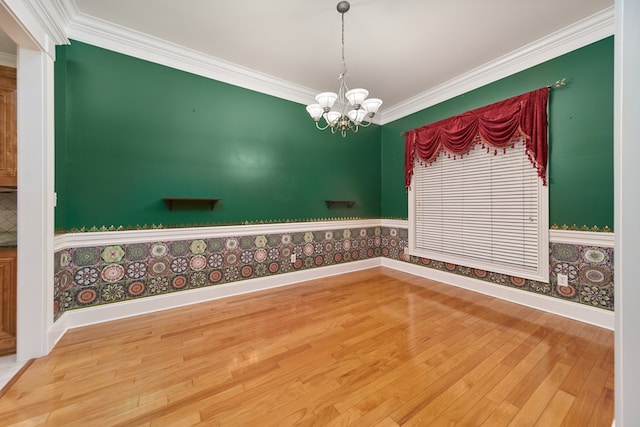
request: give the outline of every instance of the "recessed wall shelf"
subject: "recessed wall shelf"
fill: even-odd
[[[353,200],[325,200],[328,209],[330,209],[335,205],[342,205],[347,208],[351,208],[357,203]]]
[[[197,203],[206,203],[210,208],[210,210],[213,210],[215,205],[217,201],[222,200],[218,198],[171,198],[167,197],[162,199],[167,205],[169,209],[173,211],[174,203],[179,203],[181,202],[190,204]]]

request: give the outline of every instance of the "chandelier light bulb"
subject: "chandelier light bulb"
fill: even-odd
[[[350,110],[347,114],[347,115],[351,121],[358,125],[362,122],[365,117],[367,113],[363,109],[360,109],[356,110]]]
[[[358,109],[364,100],[365,100],[369,93],[366,89],[359,88],[353,89],[346,92],[345,95],[351,105]]]
[[[324,109],[331,109],[333,106],[338,96],[336,93],[330,92],[325,92],[318,94],[315,98],[319,105]]]
[[[308,112],[313,119],[317,122],[322,116],[324,112],[323,108],[318,104],[311,104],[306,107],[307,112]]]
[[[341,115],[339,112],[335,111],[329,111],[324,116],[326,121],[330,126],[334,126],[338,121],[340,119]]]
[[[361,107],[366,110],[368,114],[373,114],[377,113],[378,110],[382,104],[382,100],[377,98],[368,98],[362,102]]]

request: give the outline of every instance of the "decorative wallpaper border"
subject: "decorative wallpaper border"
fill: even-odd
[[[230,234],[226,236],[195,239],[171,240],[66,248],[56,251],[54,257],[54,320],[58,319],[65,311],[217,285],[318,267],[380,257],[383,232],[381,227],[366,227],[301,231],[279,233],[246,235]]]
[[[399,241],[400,248],[386,248],[383,241],[382,255],[389,258],[497,284],[586,305],[612,311],[614,310],[613,254],[613,248],[600,246],[564,243],[551,241],[549,246],[550,260],[550,269],[549,282],[542,282],[458,265],[409,255],[404,252],[408,245],[408,233],[406,229],[398,229]],[[558,285],[557,274],[564,274],[568,276],[568,284],[564,286]]]
[[[382,257],[463,276],[610,311],[614,309],[614,287],[612,234],[551,231],[550,253],[550,282],[546,283],[408,255],[404,252],[408,245],[408,231],[404,220],[364,220],[351,222],[331,222],[221,227],[123,232],[90,233],[57,237],[54,261],[54,321],[68,311],[219,285],[327,266]],[[569,281],[567,286],[557,285],[557,273],[567,274]]]
[[[566,224],[560,226],[554,222],[550,228],[553,230],[566,230],[575,231],[596,232],[611,233],[614,231],[608,226],[604,226],[606,227],[601,228],[596,225],[590,227],[586,225],[580,226],[574,224],[570,226]]]

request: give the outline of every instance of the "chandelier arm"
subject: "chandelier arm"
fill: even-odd
[[[328,128],[331,125],[328,123],[324,126],[320,126],[319,123],[319,121],[315,121],[316,128],[320,130],[324,130]]]

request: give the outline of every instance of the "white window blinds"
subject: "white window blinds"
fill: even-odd
[[[547,188],[541,181],[526,155],[524,142],[518,140],[513,148],[499,149],[496,156],[492,147],[489,153],[478,144],[461,158],[442,153],[434,163],[426,166],[416,163],[410,193],[410,237],[409,254],[470,267],[526,278],[548,281],[548,249]]]

